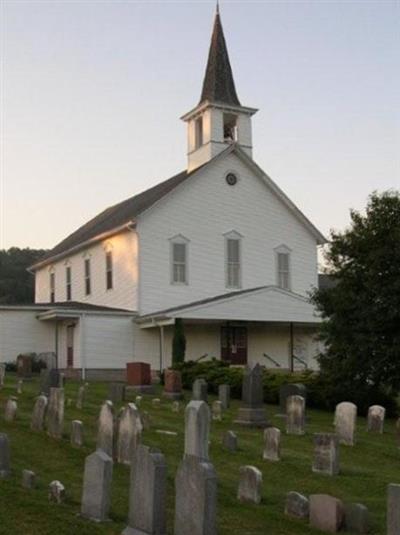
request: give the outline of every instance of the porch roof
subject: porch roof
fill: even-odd
[[[271,285],[236,291],[215,296],[137,317],[135,321],[143,327],[150,327],[160,323],[173,323],[175,318],[205,320],[267,322],[314,324],[320,323],[321,319],[317,314],[314,307],[307,298],[295,293]]]

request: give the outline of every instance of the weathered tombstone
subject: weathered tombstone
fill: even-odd
[[[71,423],[71,435],[70,439],[71,441],[71,445],[75,447],[81,447],[83,444],[83,422],[79,420],[73,420]]]
[[[1,389],[4,385],[5,376],[6,372],[6,366],[4,363],[0,363],[0,387]]]
[[[222,441],[223,446],[230,451],[233,452],[237,450],[237,436],[233,431],[229,430],[223,434]]]
[[[354,503],[345,505],[344,514],[344,526],[345,530],[354,533],[364,534],[368,533],[369,529],[369,513],[367,507],[361,504]]]
[[[45,395],[41,395],[37,397],[32,414],[31,423],[31,430],[36,431],[42,431],[44,430],[46,414],[47,413],[48,401],[47,397]]]
[[[41,380],[40,393],[44,393],[45,395],[49,396],[50,390],[52,388],[58,388],[60,383],[60,373],[57,369],[53,368],[49,370],[45,369],[41,371]]]
[[[154,387],[151,380],[151,368],[148,363],[140,362],[135,362],[126,364],[127,374],[127,381],[128,385],[125,389],[129,392],[133,391],[136,392],[140,392],[146,394],[150,394],[154,393]]]
[[[230,404],[230,392],[231,388],[230,385],[226,384],[221,384],[223,385],[219,385],[218,390],[219,401],[221,402],[223,410],[227,410],[229,408]]]
[[[38,361],[42,361],[46,366],[47,370],[49,370],[57,367],[57,360],[56,356],[54,352],[42,352],[37,355],[37,357]]]
[[[335,431],[339,438],[339,443],[346,445],[353,446],[355,441],[355,433],[357,413],[357,406],[350,402],[341,402],[336,406],[335,415]]]
[[[389,484],[388,487],[387,515],[387,535],[399,535],[400,531],[400,484]]]
[[[281,431],[277,428],[273,427],[269,427],[264,430],[264,442],[263,459],[271,461],[280,461],[280,453]]]
[[[141,397],[143,396],[139,396],[139,395],[135,397],[135,403],[137,407],[139,407],[141,403],[143,398]]]
[[[152,406],[156,408],[159,408],[160,406],[161,400],[159,398],[156,398],[152,399]]]
[[[124,383],[120,383],[114,382],[109,385],[109,392],[108,399],[110,399],[114,405],[118,404],[123,403],[123,402],[125,398],[125,385]]]
[[[386,409],[383,407],[378,405],[374,405],[369,407],[368,414],[368,421],[367,430],[370,432],[374,432],[382,434],[383,432]]]
[[[36,487],[36,475],[33,471],[24,469],[23,471],[22,469],[22,479],[21,483],[23,488],[28,489],[32,489]]]
[[[59,379],[58,386],[59,388],[63,388],[65,385],[66,381],[66,377],[65,373],[61,372],[59,374]]]
[[[81,515],[86,518],[100,522],[107,520],[110,507],[111,487],[113,468],[113,462],[111,457],[101,450],[98,450],[86,457],[85,463],[81,509]]]
[[[286,434],[301,435],[305,434],[305,401],[303,397],[296,395],[291,396],[287,397],[286,422]]]
[[[185,413],[185,446],[184,450],[186,455],[197,457],[201,459],[208,460],[209,431],[210,423],[210,411],[208,405],[203,401],[192,401],[186,406]]]
[[[239,481],[237,497],[240,502],[243,502],[259,504],[261,502],[262,482],[262,474],[260,470],[253,466],[240,466],[240,477]]]
[[[286,497],[285,506],[285,514],[292,517],[296,518],[307,519],[309,518],[309,502],[308,498],[297,492],[292,491],[287,493]]]
[[[80,385],[82,386],[79,386],[76,403],[76,408],[78,409],[82,409],[83,407],[84,400],[86,391],[85,385]]]
[[[33,354],[22,354],[17,357],[17,376],[19,377],[30,378],[32,375],[32,360]]]
[[[113,459],[114,443],[114,412],[113,405],[111,401],[107,400],[103,404],[100,411],[98,422],[98,429],[96,447],[104,451],[108,455]]]
[[[244,372],[242,388],[242,397],[243,407],[239,408],[238,416],[235,423],[251,427],[259,427],[263,428],[268,426],[265,410],[263,404],[263,372],[262,367],[257,363],[255,367],[251,369],[247,367]]]
[[[19,395],[23,393],[23,380],[18,380],[16,388],[17,392],[18,395],[19,393]]]
[[[54,438],[58,439],[62,438],[64,422],[64,389],[60,388],[52,387],[50,390],[50,396],[48,406],[48,418],[47,429],[48,435]]]
[[[306,401],[307,397],[307,389],[305,385],[300,383],[289,383],[281,386],[279,392],[279,396],[280,410],[281,414],[286,414],[287,404],[287,398],[290,396],[297,395],[303,397]]]
[[[396,422],[395,430],[396,436],[396,442],[398,447],[400,448],[400,417]]]
[[[172,412],[177,413],[181,412],[180,411],[180,402],[178,401],[173,401],[171,406],[172,410]]]
[[[141,414],[141,419],[143,427],[143,430],[148,430],[151,428],[151,424],[152,422],[150,414],[146,411],[143,411],[139,414]]]
[[[8,436],[4,433],[0,433],[0,479],[6,479],[10,474],[10,448]]]
[[[343,504],[340,500],[328,495],[320,494],[310,496],[310,526],[326,532],[333,533],[338,532],[342,525],[344,517],[344,511]]]
[[[339,443],[338,438],[335,434],[327,433],[318,433],[314,435],[314,455],[312,467],[313,472],[325,474],[333,476],[339,474]]]
[[[208,385],[204,378],[199,378],[194,381],[192,388],[192,400],[195,401],[202,401],[207,402],[208,400]]]
[[[143,428],[139,412],[135,404],[131,403],[122,409],[119,417],[118,428],[117,453],[117,462],[130,465],[133,460],[134,455],[140,443],[142,430]]]
[[[221,401],[217,400],[212,403],[212,419],[216,421],[221,421],[222,419],[222,405]]]
[[[166,517],[165,510],[167,471],[167,467],[164,456],[160,453],[156,451],[152,451],[149,447],[143,445],[139,445],[136,451],[131,470],[130,483],[129,506],[129,515],[128,526],[122,533],[122,535],[166,535]]]
[[[177,370],[167,369],[164,373],[164,389],[163,396],[169,399],[175,400],[179,400],[183,398],[182,383],[181,373]]]
[[[188,455],[182,460],[178,468],[175,480],[176,497],[175,502],[175,520],[174,535],[217,535],[216,517],[217,501],[217,476],[212,464],[195,457]],[[194,403],[202,403],[198,401]]]
[[[65,488],[63,484],[59,481],[57,480],[53,480],[49,485],[48,498],[50,502],[53,502],[58,504],[62,503],[65,499]]]
[[[4,417],[5,421],[10,422],[14,421],[16,419],[17,413],[17,408],[18,408],[16,399],[14,397],[10,397],[7,401],[5,407],[5,412]]]

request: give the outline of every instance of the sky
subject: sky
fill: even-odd
[[[50,248],[106,207],[135,194],[186,168],[186,128],[179,118],[199,102],[215,10],[215,1],[189,1],[1,0],[0,103],[0,248],[17,247]],[[363,210],[372,190],[400,189],[400,2],[388,1],[220,1],[221,16],[239,98],[243,105],[260,109],[253,119],[254,159],[322,232],[329,237],[330,229],[343,230],[349,223],[349,209]]]

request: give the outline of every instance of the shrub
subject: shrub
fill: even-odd
[[[181,319],[177,318],[175,322],[174,329],[172,344],[172,360],[173,364],[183,363],[185,358],[186,344],[186,339],[185,337],[183,323]]]

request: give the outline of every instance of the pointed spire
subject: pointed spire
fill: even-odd
[[[200,102],[207,100],[211,102],[218,102],[233,105],[240,106],[240,104],[236,91],[231,67],[221,21],[219,10],[219,4],[217,0],[216,12],[208,59]]]

